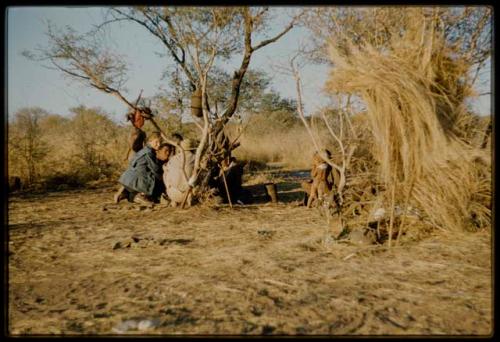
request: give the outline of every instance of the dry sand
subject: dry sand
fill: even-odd
[[[263,203],[245,206],[195,207],[185,210],[158,205],[152,209],[129,203],[111,204],[115,187],[58,192],[41,195],[16,195],[9,198],[9,294],[8,309],[10,334],[81,334],[104,335],[110,334],[297,335],[487,335],[492,332],[492,249],[490,232],[451,234],[436,232],[416,241],[404,241],[403,245],[389,250],[383,246],[360,247],[328,240],[325,220],[319,212],[299,205],[300,193],[295,182],[285,182],[277,186],[282,202],[274,205]]]

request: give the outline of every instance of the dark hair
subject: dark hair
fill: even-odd
[[[179,133],[174,133],[173,135],[172,133],[172,138],[175,140],[182,141],[183,139],[182,135]]]
[[[322,155],[321,157],[321,152],[324,152],[329,160],[330,158],[331,160],[332,156],[331,152],[327,149],[323,149],[315,152],[314,151],[313,158],[321,158],[322,161],[323,159]]]
[[[331,153],[328,149],[324,149],[324,151],[328,158],[331,158]]]
[[[134,116],[134,112],[127,112],[126,115],[126,121],[131,121],[132,123]]]
[[[169,151],[170,152],[172,152],[174,150],[174,146],[168,143],[164,143],[166,142],[162,143],[161,144],[158,149],[159,150],[160,150],[166,147]]]

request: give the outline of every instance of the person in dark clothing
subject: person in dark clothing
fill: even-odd
[[[116,204],[127,197],[130,202],[144,204],[151,204],[158,200],[161,194],[165,191],[162,176],[162,165],[161,161],[157,159],[156,152],[159,148],[162,142],[161,136],[157,131],[150,135],[146,146],[135,154],[129,165],[128,169],[123,173],[119,179],[121,186],[114,198]]]
[[[217,177],[218,182],[217,186],[218,192],[223,199],[223,202],[227,203],[229,200],[222,175],[223,171],[225,177],[228,188],[230,198],[233,203],[241,202],[242,203],[251,203],[251,194],[242,187],[243,165],[237,161],[235,157],[230,157],[222,162],[220,174],[218,178]]]

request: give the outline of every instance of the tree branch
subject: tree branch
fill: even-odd
[[[295,24],[295,20],[293,20],[283,31],[273,38],[266,40],[263,41],[251,49],[254,51],[255,51],[278,40],[279,39],[292,29]]]
[[[126,18],[139,24],[147,29],[151,33],[162,41],[162,42],[167,48],[171,54],[175,61],[175,62],[179,64],[189,80],[193,87],[197,82],[188,68],[185,62],[185,52],[181,45],[179,44],[177,39],[175,38],[173,40],[176,44],[176,48],[180,48],[182,55],[180,59],[175,51],[174,47],[171,45],[160,26],[155,22],[153,18],[147,15],[145,11],[141,11],[148,21],[156,27],[156,30],[150,27],[147,22],[134,17],[123,12],[118,9],[114,8],[112,10],[118,13]],[[173,37],[177,37],[178,36],[171,33],[175,31],[171,24],[163,18],[158,15],[161,19],[166,22],[168,27],[169,31]]]
[[[229,104],[224,112],[222,116],[224,123],[227,122],[236,110],[237,106],[240,89],[242,80],[248,68],[253,50],[251,46],[252,24],[252,19],[248,8],[245,8],[243,16],[244,16],[245,38],[244,37],[245,46],[244,55],[239,69],[234,72],[232,83],[231,96],[229,100]]]

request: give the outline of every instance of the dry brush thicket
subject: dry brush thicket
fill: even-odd
[[[405,25],[404,34],[391,36],[387,48],[381,49],[368,42],[357,44],[349,40],[341,46],[333,42],[329,49],[331,61],[335,65],[327,85],[328,90],[333,93],[353,94],[359,96],[367,106],[366,114],[370,130],[370,153],[375,163],[376,177],[373,181],[381,183],[384,189],[381,199],[386,208],[411,206],[419,209],[432,226],[450,231],[491,226],[491,150],[480,143],[483,133],[479,120],[467,111],[463,100],[473,92],[466,76],[470,65],[446,42],[436,17],[425,16],[424,9],[407,9],[402,17]],[[394,220],[391,214],[391,229]]]
[[[132,128],[129,124],[123,125],[111,120],[111,115],[98,108],[79,107],[72,109],[72,115],[68,117],[52,114],[38,108],[25,108],[19,112],[28,117],[21,121],[16,116],[9,122],[8,131],[8,176],[20,176],[24,190],[56,190],[76,186],[81,186],[98,181],[116,181],[126,167],[127,140]],[[285,124],[268,113],[252,113],[256,118],[249,120],[256,125],[242,125],[228,124],[226,130],[232,141],[236,139],[241,142],[241,147],[235,150],[235,155],[239,160],[251,162],[261,165],[270,162],[285,162],[289,168],[308,168],[313,150],[313,145],[308,145],[303,127],[294,122]],[[196,139],[198,131],[194,124],[186,122],[181,125],[172,125],[168,117],[156,117],[157,124],[168,134],[180,133],[186,138]],[[29,167],[27,161],[33,159],[33,180],[29,181]],[[152,125],[147,124],[143,127],[147,135],[156,129]],[[30,136],[30,128],[26,120],[36,129],[36,136]],[[28,151],[30,142],[37,147],[34,151]],[[246,127],[241,131],[242,126]]]
[[[72,109],[71,117],[65,117],[55,114],[50,114],[46,112],[36,108],[26,108],[17,113],[8,126],[8,168],[9,176],[20,176],[24,190],[62,190],[70,187],[83,186],[91,182],[116,179],[126,166],[124,159],[127,147],[126,142],[131,128],[117,124],[110,119],[108,114],[98,108],[79,107]],[[19,113],[25,113],[28,118],[29,125],[19,119]],[[30,180],[30,171],[27,164],[31,159],[33,163],[33,172]],[[36,136],[28,134],[30,125],[35,128]],[[39,148],[43,148],[43,154],[37,153]],[[30,150],[29,146],[35,146]]]

